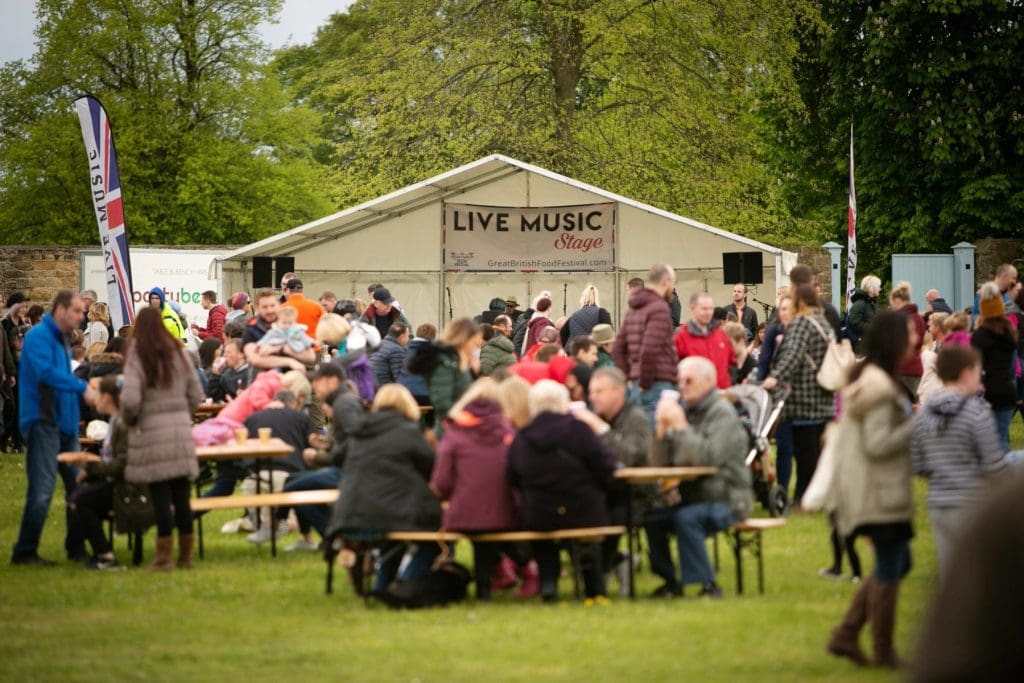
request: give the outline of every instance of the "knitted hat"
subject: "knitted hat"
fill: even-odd
[[[248,301],[248,297],[246,293],[241,291],[233,294],[230,300],[231,307],[236,310],[240,310],[244,308]]]
[[[979,303],[980,314],[982,319],[989,319],[1003,316],[1005,312],[1005,306],[1002,297],[999,296],[988,299],[982,299]]]

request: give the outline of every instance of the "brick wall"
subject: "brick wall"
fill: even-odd
[[[1000,239],[990,238],[976,241],[974,244],[976,249],[975,258],[976,287],[984,282],[992,279],[998,266],[1004,263],[1013,263],[1020,272],[1024,273],[1024,239],[1014,239],[1006,238]]]
[[[4,300],[14,291],[21,291],[28,295],[32,302],[46,306],[57,290],[64,288],[78,289],[79,283],[79,247],[44,247],[4,246],[0,249],[0,296]]]

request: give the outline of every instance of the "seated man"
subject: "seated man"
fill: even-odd
[[[333,426],[333,445],[322,435],[310,439],[317,450],[305,449],[303,453],[305,464],[313,469],[297,472],[289,476],[284,485],[284,492],[338,488],[341,477],[341,467],[345,458],[348,435],[359,429],[365,414],[360,399],[347,382],[344,369],[336,363],[320,363],[313,377],[312,384],[314,396],[323,403],[323,410]],[[302,539],[286,547],[285,552],[300,550],[315,550],[318,546],[312,541],[311,529],[315,529],[323,539],[328,519],[329,505],[305,505],[295,507]]]
[[[254,371],[247,361],[242,348],[241,340],[237,338],[230,338],[225,342],[223,354],[224,364],[218,375],[214,375],[209,384],[208,394],[215,402],[223,402],[229,398],[234,399],[238,393],[248,387]]]
[[[691,356],[680,361],[678,375],[685,411],[676,401],[665,398],[659,400],[656,411],[655,442],[650,455],[654,466],[711,466],[719,468],[717,474],[682,483],[667,495],[667,507],[652,510],[646,515],[644,524],[648,539],[652,571],[666,582],[654,592],[657,597],[681,596],[684,584],[701,584],[701,596],[720,597],[721,593],[707,554],[705,538],[746,517],[752,508],[753,498],[750,473],[745,463],[748,447],[747,434],[734,408],[716,389],[717,372],[714,364],[705,357]],[[681,582],[677,581],[669,550],[668,533],[675,531],[681,567]]]
[[[597,369],[589,381],[588,396],[594,411],[583,408],[573,411],[574,416],[588,425],[610,449],[623,467],[647,466],[652,434],[645,410],[627,400],[628,383],[623,372],[613,366]],[[608,492],[609,518],[612,524],[627,524],[627,496],[633,495],[634,510],[643,510],[651,497],[650,487],[632,487],[618,481]],[[629,586],[626,577],[628,557],[619,551],[619,536],[611,536],[603,541],[603,567],[616,570],[620,585],[620,594],[627,595]],[[574,342],[586,337],[578,337]]]

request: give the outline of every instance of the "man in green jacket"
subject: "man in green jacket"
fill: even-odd
[[[683,483],[669,494],[669,507],[652,511],[645,519],[645,529],[648,535],[652,570],[666,581],[655,593],[661,597],[681,595],[684,584],[695,583],[702,585],[701,596],[720,597],[721,593],[706,551],[705,538],[746,517],[752,508],[753,498],[750,474],[745,462],[750,440],[733,405],[717,391],[717,370],[709,359],[691,355],[679,363],[678,381],[686,411],[673,397],[663,397],[657,404],[655,415],[656,423],[652,462],[656,466],[709,466],[718,468],[716,474]],[[676,581],[668,544],[668,534],[672,530],[676,535],[681,568],[681,583]]]

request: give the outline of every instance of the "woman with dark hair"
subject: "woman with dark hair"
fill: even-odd
[[[834,655],[848,658],[861,665],[869,662],[859,644],[859,632],[867,622],[871,625],[875,665],[895,668],[901,665],[892,645],[899,585],[911,567],[910,540],[912,536],[913,505],[909,443],[912,427],[912,397],[900,378],[900,372],[909,357],[916,352],[918,342],[916,322],[902,311],[885,310],[875,314],[860,346],[865,358],[852,370],[849,385],[841,392],[843,411],[835,441],[835,467],[827,507],[833,513],[839,535],[843,538],[859,535],[870,536],[876,560],[875,570],[871,577],[863,581],[846,614],[828,642],[828,650]]]
[[[103,522],[113,510],[118,533],[142,532],[152,524],[152,506],[149,502],[150,495],[147,487],[128,484],[123,477],[126,462],[128,432],[119,418],[119,404],[122,381],[117,375],[108,375],[99,380],[96,407],[99,412],[109,417],[109,429],[100,449],[101,461],[89,464],[77,476],[80,485],[69,498],[69,507],[77,517],[83,533],[93,548],[93,554],[86,566],[91,569],[106,570],[118,567],[112,547],[103,529]]]
[[[979,305],[980,315],[975,332],[971,335],[971,345],[982,355],[983,381],[985,391],[984,398],[990,405],[994,413],[1000,444],[1004,452],[1009,451],[1009,426],[1017,405],[1015,371],[1016,367],[1017,331],[1005,314],[1005,306],[1002,294],[994,282],[983,284],[979,291]]]
[[[834,417],[835,409],[834,393],[819,386],[816,376],[825,356],[829,343],[834,337],[832,327],[823,314],[817,293],[813,286],[805,284],[798,287],[793,294],[795,313],[793,321],[786,327],[782,342],[775,355],[774,364],[763,384],[765,389],[773,390],[780,381],[789,383],[791,390],[782,412],[782,419],[791,422],[797,468],[797,475],[794,502],[798,505],[815,471],[820,454],[822,437],[826,423]]]
[[[154,571],[172,570],[173,529],[177,527],[179,538],[178,568],[191,568],[193,547],[192,514],[189,504],[189,479],[199,473],[191,430],[191,416],[203,399],[203,392],[192,361],[181,345],[165,328],[159,309],[147,307],[139,312],[125,361],[124,382],[121,398],[121,419],[130,428],[125,479],[132,484],[149,484],[157,526],[156,555],[150,569]]]
[[[38,324],[42,318],[45,312],[44,307],[38,304],[32,304],[27,310],[23,318],[23,322],[27,322],[29,326],[34,326]]]

